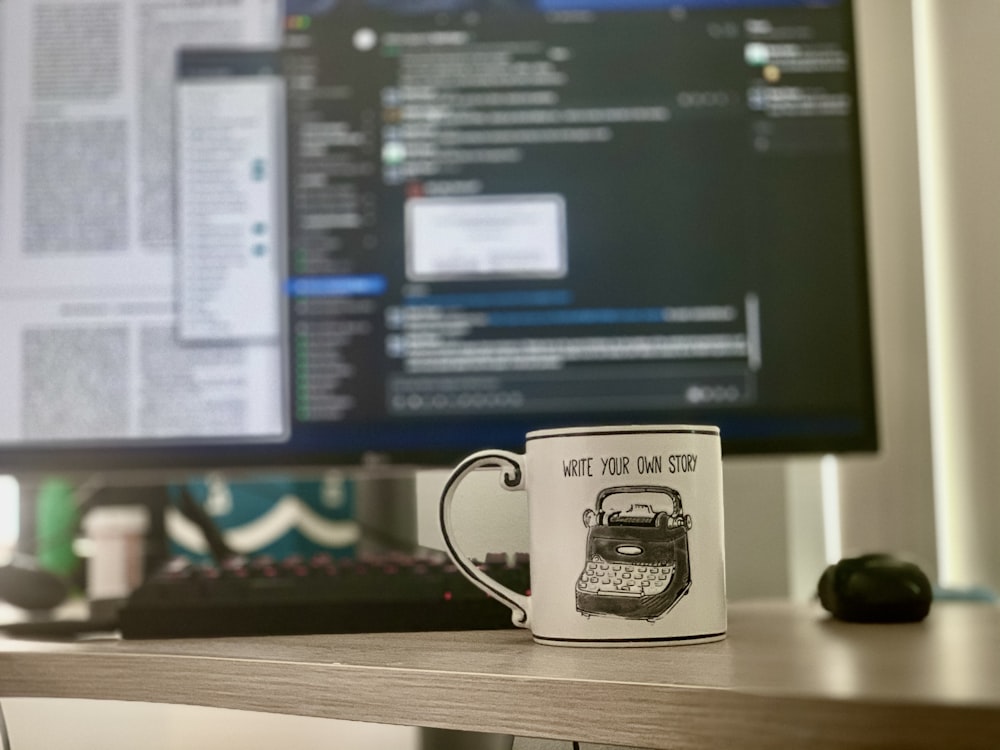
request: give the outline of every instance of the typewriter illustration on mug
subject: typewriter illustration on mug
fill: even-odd
[[[583,521],[588,530],[586,565],[576,584],[576,609],[584,615],[611,615],[625,618],[654,620],[669,611],[691,587],[688,540],[688,532],[692,526],[691,515],[684,515],[680,493],[671,488],[660,486],[621,486],[604,489],[597,498],[595,508],[584,511]],[[617,504],[622,510],[607,510]]]

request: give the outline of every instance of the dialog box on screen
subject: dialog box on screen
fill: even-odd
[[[565,203],[560,195],[537,194],[512,196],[422,197],[408,200],[406,206],[406,249],[407,277],[414,281],[501,278],[560,278],[566,275]]]

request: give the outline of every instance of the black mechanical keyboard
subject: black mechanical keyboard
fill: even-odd
[[[323,553],[307,559],[232,558],[219,565],[202,565],[176,559],[134,591],[120,613],[120,630],[125,639],[157,638],[493,629],[512,628],[510,610],[472,585],[442,553],[414,555],[387,553],[356,558],[336,558]],[[515,591],[529,592],[529,562],[526,553],[508,557],[506,553],[489,554],[479,566],[494,578]]]

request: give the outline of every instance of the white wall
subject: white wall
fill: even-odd
[[[842,539],[844,555],[880,550],[909,556],[934,574],[936,563],[936,550],[924,293],[914,57],[910,0],[856,0],[856,14],[860,79],[860,98],[870,260],[870,274],[881,448],[876,456],[849,457],[840,461]]]
[[[8,555],[12,554],[16,547],[19,531],[19,500],[20,496],[18,482],[11,476],[0,475],[0,562],[6,559]]]
[[[1000,65],[1000,4],[994,0],[914,0],[923,209],[928,289],[928,309],[938,522],[940,528],[941,576],[945,583],[958,586],[985,585],[1000,590],[1000,400],[997,396],[1000,368],[997,323],[1000,318],[1000,214],[997,203],[1000,186],[1000,88],[996,80]]]

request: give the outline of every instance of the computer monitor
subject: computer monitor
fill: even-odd
[[[289,0],[280,51],[251,2],[195,6],[202,25],[148,7],[135,26],[147,46],[114,37],[106,6],[3,3],[0,229],[0,470],[19,471],[356,465],[369,454],[408,464],[439,465],[481,447],[521,448],[526,430],[557,425],[696,422],[718,424],[726,453],[873,451],[876,441],[852,7],[844,0]],[[78,31],[81,23],[110,36],[102,46]]]

